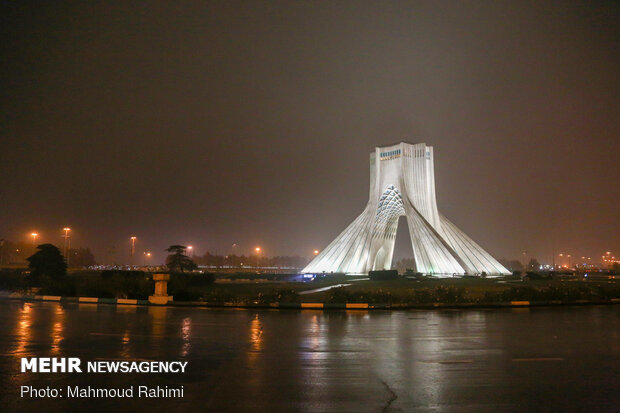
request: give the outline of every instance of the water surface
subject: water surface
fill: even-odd
[[[153,411],[352,412],[413,411],[417,412],[574,411],[620,411],[620,306],[515,309],[424,311],[288,311],[145,307],[0,301],[0,405],[3,411],[81,411],[91,409],[121,411]],[[181,360],[189,362],[187,374],[23,374],[19,372],[20,357],[79,357],[83,360]],[[65,387],[69,386],[125,387],[142,385],[184,387],[183,399],[21,399],[18,393],[21,385]]]

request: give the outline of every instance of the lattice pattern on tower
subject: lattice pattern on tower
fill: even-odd
[[[393,185],[389,185],[386,190],[380,198],[378,202],[375,224],[372,235],[382,237],[385,239],[393,239],[396,235],[396,220],[401,216],[405,215],[405,213],[402,196],[399,190]]]

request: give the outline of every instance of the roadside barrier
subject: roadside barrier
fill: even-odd
[[[165,306],[176,307],[213,307],[279,309],[318,310],[375,310],[428,309],[452,309],[485,308],[530,307],[572,305],[603,305],[620,304],[620,298],[613,298],[609,300],[590,301],[586,300],[564,301],[559,300],[543,301],[521,301],[478,303],[439,303],[419,304],[397,303],[322,303],[318,302],[290,303],[226,302],[221,303],[197,301],[171,301]],[[128,305],[139,306],[163,306],[153,303],[148,300],[116,298],[78,297],[69,297],[38,295],[29,295],[17,293],[12,293],[7,295],[1,295],[0,299],[28,301],[39,301],[63,303],[96,304]]]

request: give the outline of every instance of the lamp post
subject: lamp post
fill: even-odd
[[[316,248],[313,252],[314,256],[317,256],[319,254],[319,250],[316,250]]]
[[[69,258],[68,251],[70,248],[70,236],[69,234],[71,230],[68,226],[63,228],[64,234],[64,239],[65,237],[64,244],[64,255],[66,260],[67,266],[68,268],[69,266]]]
[[[234,242],[231,246],[231,251],[230,255],[236,257],[236,250],[237,244],[235,243]],[[233,263],[234,265],[234,260],[231,260],[231,267]]]
[[[256,261],[256,265],[258,271],[259,263],[259,257],[261,249],[260,247],[256,247],[255,249],[257,258]]]
[[[147,267],[146,266],[147,259],[151,257],[151,252],[143,252],[143,266]]]
[[[131,263],[133,266],[133,260],[135,249],[135,242],[137,238],[138,237],[133,236],[131,238],[130,236],[131,244],[131,253],[130,251],[131,259]]]
[[[39,234],[34,232],[32,233],[31,234],[31,235],[33,239],[33,247],[36,248],[36,239],[38,235]]]
[[[188,256],[191,258],[193,258],[193,245],[192,247],[191,245],[187,247],[188,251]]]

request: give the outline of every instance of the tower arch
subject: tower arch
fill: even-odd
[[[485,272],[489,275],[509,274],[509,271],[438,211],[435,196],[434,163],[433,148],[424,143],[414,144],[403,142],[385,147],[377,147],[370,155],[370,187],[369,200],[363,212],[301,271],[305,273],[338,272],[353,274],[364,274],[371,270],[391,269],[395,240],[399,216],[406,216],[412,244],[417,271],[434,276],[461,274],[475,274]]]

